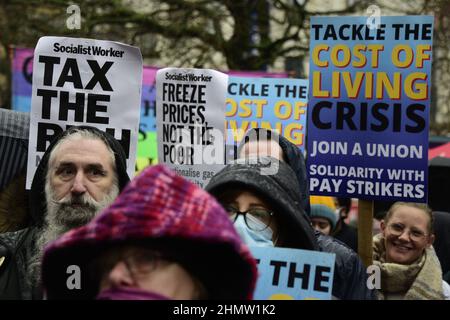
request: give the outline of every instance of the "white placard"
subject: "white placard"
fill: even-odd
[[[96,127],[113,135],[122,145],[127,155],[127,171],[130,177],[134,176],[140,114],[141,92],[143,63],[139,48],[126,45],[117,42],[89,39],[58,37],[41,37],[35,49],[33,68],[33,81],[27,173],[27,189],[30,189],[32,180],[38,164],[53,138],[70,126],[79,125],[84,125]]]
[[[220,72],[207,69],[190,69],[166,68],[158,71],[156,78],[157,93],[156,95],[157,113],[158,159],[159,163],[165,163],[179,174],[204,188],[212,176],[224,167],[224,138],[225,106],[228,76]]]

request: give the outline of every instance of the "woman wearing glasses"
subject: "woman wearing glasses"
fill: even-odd
[[[303,248],[304,243],[297,238],[299,234],[308,233],[312,230],[309,219],[310,207],[309,185],[304,157],[299,148],[284,137],[267,129],[259,128],[254,128],[249,130],[241,141],[237,151],[240,158],[272,156],[280,161],[280,168],[289,167],[283,170],[285,176],[279,184],[274,175],[272,181],[266,177],[251,176],[247,180],[245,176],[236,175],[225,179],[230,180],[222,183],[223,187],[213,190],[213,195],[220,196],[226,188],[234,191],[234,187],[227,188],[234,183],[241,183],[250,188],[256,184],[253,190],[266,189],[273,185],[278,186],[277,193],[270,191],[263,196],[263,200],[276,202],[289,196],[291,200],[285,202],[297,204],[295,209],[285,210],[280,205],[276,205],[272,208],[275,214],[271,221],[276,220],[272,226],[279,225],[278,218],[282,219],[279,234],[274,238],[276,246],[282,246],[294,248]],[[332,293],[334,298],[345,300],[357,300],[376,299],[376,292],[367,286],[367,275],[366,270],[357,254],[342,243],[317,231],[313,231],[314,239],[310,241],[310,247],[325,252],[336,254]],[[259,180],[268,181],[266,185],[258,185]],[[244,174],[245,168],[235,168]],[[290,238],[285,241],[284,236]],[[229,167],[227,170],[232,171]]]
[[[266,246],[274,246],[278,241],[279,236],[278,229],[278,222],[270,205],[265,201],[254,193],[238,188],[227,194],[222,199],[225,209],[228,213],[242,239],[249,245]]]
[[[394,299],[416,300],[421,299],[450,299],[450,286],[442,278],[442,270],[438,259],[432,246],[434,239],[433,228],[433,217],[431,211],[426,204],[396,202],[389,210],[385,218],[381,223],[382,232],[374,237],[374,264],[380,268],[381,274],[381,288],[379,292],[380,298],[389,300]]]
[[[312,250],[318,250],[318,246],[311,226],[300,209],[297,199],[300,192],[298,183],[292,170],[287,164],[270,157],[258,157],[260,158],[240,159],[228,165],[211,179],[206,190],[216,197],[228,213],[241,237],[247,245],[285,247]]]

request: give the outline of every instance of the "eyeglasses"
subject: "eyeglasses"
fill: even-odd
[[[405,231],[405,226],[399,223],[393,223],[388,225],[389,230],[392,235],[397,236],[401,236]],[[427,235],[427,234],[420,230],[414,229],[410,229],[408,232],[410,238],[414,241],[420,241],[424,239]]]
[[[131,274],[138,276],[147,274],[154,270],[160,260],[169,261],[174,261],[165,255],[162,255],[161,251],[143,248],[125,247],[119,247],[108,251],[95,260],[93,267],[94,274],[99,275],[107,274],[116,266],[118,262],[124,262]]]
[[[242,212],[233,206],[229,205],[225,205],[224,208],[228,212],[230,219],[234,222],[236,221],[239,215],[243,215],[246,224],[248,228],[254,231],[262,231],[266,229],[270,226],[273,216],[273,212],[270,211],[263,208],[252,208],[246,211]]]

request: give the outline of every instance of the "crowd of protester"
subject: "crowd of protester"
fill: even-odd
[[[252,129],[246,134],[238,148],[238,156],[214,176],[204,190],[162,165],[150,166],[131,180],[126,171],[125,154],[120,144],[110,135],[91,127],[71,127],[54,140],[39,163],[29,192],[24,191],[23,167],[1,185],[0,234],[0,299],[252,299],[258,277],[257,264],[248,246],[301,249],[335,254],[335,264],[332,291],[332,299],[450,299],[449,273],[449,213],[432,211],[426,204],[393,203],[380,223],[380,232],[373,236],[373,264],[381,269],[381,287],[369,289],[366,269],[357,253],[358,231],[348,223],[348,214],[352,209],[352,199],[310,196],[305,160],[302,152],[285,138],[265,129]],[[67,285],[67,267],[77,265],[82,273],[80,290],[70,290]],[[5,111],[1,116],[11,122],[18,121]],[[264,170],[275,165],[277,169],[274,174],[264,174]],[[4,130],[2,136],[12,136]]]

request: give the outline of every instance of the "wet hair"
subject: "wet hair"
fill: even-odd
[[[430,234],[434,233],[433,226],[434,217],[431,209],[428,205],[424,203],[402,202],[395,202],[389,209],[384,219],[386,223],[392,218],[394,212],[401,206],[406,206],[416,208],[421,210],[426,213],[429,219],[427,229]]]

